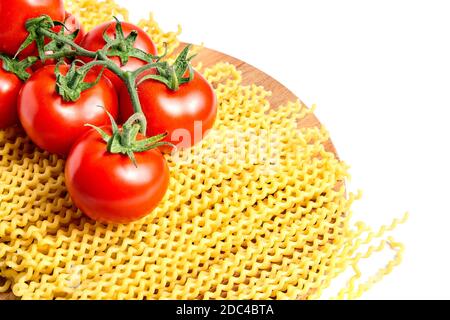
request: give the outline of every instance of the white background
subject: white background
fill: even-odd
[[[157,20],[165,30],[176,30],[177,23],[183,26],[182,41],[199,43],[237,57],[252,64],[282,82],[308,105],[318,104],[317,115],[330,132],[341,158],[351,166],[352,179],[350,190],[364,190],[364,198],[354,206],[355,217],[378,227],[409,210],[411,216],[410,221],[395,232],[395,238],[407,245],[403,263],[362,298],[369,299],[385,299],[450,298],[450,256],[448,233],[450,226],[450,173],[450,125],[450,2],[444,1],[361,1],[223,0],[178,0],[126,1],[118,1],[131,9],[133,19],[146,16],[147,11],[154,12]]]

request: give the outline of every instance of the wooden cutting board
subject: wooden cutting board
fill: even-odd
[[[202,62],[203,66],[206,67],[212,66],[220,62],[228,62],[236,66],[238,70],[242,72],[243,84],[254,84],[262,86],[267,90],[272,92],[272,96],[268,98],[271,104],[272,108],[276,109],[279,106],[291,101],[295,101],[299,100],[292,92],[280,83],[265,73],[249,64],[233,57],[211,49],[203,48],[194,60],[194,65],[199,62]],[[313,113],[298,123],[299,127],[316,127],[320,126],[320,123]],[[12,293],[0,294],[0,300],[13,300],[17,298]],[[336,154],[337,155],[335,147],[330,140],[324,144],[327,150]],[[180,47],[184,47],[183,43]]]

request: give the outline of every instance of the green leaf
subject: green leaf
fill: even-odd
[[[101,79],[102,76],[104,72],[105,68],[102,68],[101,72],[98,75],[95,81],[91,82],[82,82],[80,85],[81,92],[84,91],[85,91],[93,87],[98,84]]]
[[[138,85],[146,81],[151,79],[154,80],[164,83],[166,86],[170,87],[170,84],[168,79],[162,76],[158,75],[148,75],[144,77],[138,82]]]
[[[164,53],[160,56],[155,56],[154,59],[157,63],[158,62],[162,59],[166,57],[168,54],[168,46],[167,42],[165,42],[163,43],[164,49]]]
[[[85,124],[86,127],[90,127],[96,130],[101,136],[103,140],[108,144],[111,138],[105,131],[98,127],[90,124]]]
[[[109,142],[108,147],[108,151],[112,153],[116,153],[123,154],[127,152],[127,150],[123,147],[121,143],[121,139],[120,132],[115,132]]]
[[[136,41],[138,36],[138,32],[136,30],[132,30],[129,35],[125,37],[122,26],[122,24],[115,16],[114,18],[116,21],[115,34],[116,32],[115,39],[111,39],[107,34],[108,27],[103,31],[103,39],[105,40],[106,44],[103,49],[105,53],[108,57],[118,57],[120,60],[122,65],[126,65],[128,62],[130,57],[133,57],[149,63],[156,59],[161,57],[154,56],[134,47]]]
[[[190,59],[189,61],[188,56],[191,46],[192,45],[187,45],[179,55],[176,60],[174,64],[174,68],[178,79],[182,78],[187,70],[190,63]]]
[[[167,137],[168,135],[169,134],[165,133],[153,137],[142,140],[140,140],[135,142],[135,146],[141,147],[150,145],[161,141]]]
[[[189,77],[184,77],[179,80],[179,84],[181,85],[193,81],[195,76],[195,72],[192,66],[189,63],[188,67],[189,71]]]
[[[100,72],[95,81],[91,82],[86,82],[84,81],[88,73],[93,65],[88,64],[83,67],[77,67],[77,59],[71,65],[66,75],[62,75],[58,67],[65,62],[59,62],[55,68],[56,82],[56,89],[57,93],[61,95],[65,101],[71,101],[73,102],[78,100],[83,92],[97,85],[101,78],[104,69]]]
[[[103,38],[107,44],[111,42],[112,41],[114,40],[108,36],[107,32],[109,28],[112,24],[110,24],[104,29],[102,34]]]
[[[110,57],[118,57],[120,60],[122,66],[127,64],[129,60],[129,54],[119,49],[113,48],[107,52],[107,56]]]
[[[132,30],[129,35],[125,38],[125,42],[129,48],[133,48],[138,36],[138,32],[134,30]]]
[[[115,16],[113,18],[115,19],[116,23],[116,39],[126,40],[125,39],[125,38],[123,30],[121,21]]]
[[[47,52],[58,53],[65,50],[69,50],[73,48],[71,46],[60,41],[54,40],[53,40],[44,46],[44,52]],[[80,31],[79,29],[70,34],[66,34],[65,35],[64,30],[63,27],[59,33],[60,36],[63,37],[68,40],[73,41],[78,35]]]
[[[117,124],[114,118],[108,110],[102,106],[97,106],[103,109],[107,114],[111,122],[111,125],[113,130],[113,134],[115,134],[119,133],[119,129]]]
[[[23,81],[25,81],[29,79],[31,75],[27,70],[30,67],[38,60],[38,58],[33,56],[28,57],[20,61],[16,59],[11,58],[6,55],[2,54],[0,54],[0,58],[3,62],[3,69],[8,72],[15,74],[17,77]]]
[[[42,15],[42,16],[35,18],[27,20],[25,25],[27,30],[29,33],[27,37],[20,47],[15,56],[16,57],[24,50],[35,41],[38,48],[39,57],[43,60],[45,56],[44,45],[44,36],[38,31],[41,29],[45,29],[49,30],[54,27],[54,23],[52,19],[47,15]]]
[[[138,85],[147,80],[152,79],[160,82],[166,85],[170,89],[175,91],[179,89],[179,86],[191,82],[194,78],[195,72],[191,64],[191,60],[195,57],[195,55],[189,56],[191,45],[187,45],[178,56],[175,61],[173,65],[169,65],[166,61],[162,62],[157,62],[155,66],[157,73],[156,75],[148,75],[142,78],[138,83]],[[188,70],[189,74],[186,78],[185,75]]]
[[[121,139],[122,145],[126,148],[130,148],[135,140],[140,129],[140,125],[129,125],[125,124],[122,129]]]
[[[137,58],[143,61],[145,61],[149,63],[153,62],[154,58],[154,56],[147,53],[137,48],[132,47],[129,51],[129,56]]]
[[[136,159],[136,158],[133,151],[129,150],[127,153],[128,156],[132,162],[135,166],[137,169],[138,165]]]
[[[168,142],[159,142],[145,146],[138,146],[133,149],[134,152],[145,152],[151,150],[156,149],[163,146],[170,146],[176,149],[176,146]]]
[[[169,80],[169,88],[175,91],[177,91],[179,88],[179,78],[176,70],[173,66],[169,68],[170,75]]]
[[[30,33],[25,40],[21,45],[18,50],[15,56],[16,57],[24,50],[33,43],[36,39],[36,34],[32,33]]]

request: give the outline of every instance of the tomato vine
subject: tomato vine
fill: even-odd
[[[50,59],[61,60],[65,58],[84,57],[94,59],[81,66],[77,66],[78,60],[74,61],[68,74],[63,77],[56,67],[57,85],[56,91],[67,101],[76,101],[82,92],[96,83],[85,83],[83,79],[87,72],[95,67],[100,66],[109,70],[118,76],[125,84],[135,113],[125,124],[123,129],[124,133],[119,134],[119,129],[115,130],[112,138],[107,140],[114,142],[115,148],[107,147],[111,153],[126,153],[134,163],[133,152],[146,149],[142,142],[127,141],[136,137],[134,124],[139,123],[139,132],[145,135],[147,131],[147,120],[143,112],[137,89],[139,83],[148,79],[152,79],[163,83],[172,90],[177,91],[180,85],[192,81],[195,73],[190,63],[194,56],[189,54],[190,46],[186,46],[178,56],[173,64],[161,60],[167,55],[167,50],[162,56],[155,56],[133,47],[137,34],[133,31],[125,38],[120,21],[116,20],[116,38],[112,39],[104,33],[106,44],[101,50],[91,51],[74,42],[74,34],[64,34],[64,32],[56,32],[51,29],[58,25],[65,27],[63,23],[54,21],[48,16],[42,16],[27,20],[26,27],[29,34],[17,53],[16,56],[34,42],[37,46],[40,60],[44,62]],[[126,63],[130,57],[136,57],[146,62],[146,64],[134,71],[124,71],[114,62],[109,57],[119,57],[122,63]],[[163,133],[145,141],[149,142],[149,148],[154,148],[155,145],[170,144],[161,141],[167,134]],[[146,75],[140,79],[140,76],[150,69],[158,70],[158,75]],[[50,39],[51,53],[45,52],[49,45],[45,43],[44,38]],[[127,137],[123,139],[117,139],[113,137]],[[129,135],[130,130],[133,134]]]

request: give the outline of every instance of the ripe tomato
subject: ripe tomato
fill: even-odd
[[[206,132],[213,127],[217,114],[217,101],[215,93],[212,87],[201,74],[195,71],[194,78],[191,82],[181,85],[177,91],[171,90],[164,84],[155,80],[150,79],[143,82],[138,86],[138,92],[143,111],[148,121],[148,126],[147,135],[152,136],[167,132],[168,136],[165,141],[170,142],[181,148],[188,148],[201,141]],[[120,108],[121,120],[125,121],[134,113],[131,101],[128,92],[122,88],[120,96]],[[161,150],[168,151],[169,147],[165,147]],[[196,122],[202,126],[196,128]]]
[[[44,14],[49,16],[54,20],[63,21],[65,13],[63,4],[63,0],[12,0],[0,0],[0,52],[13,56],[27,37],[28,33],[25,27],[25,24],[28,19],[37,17]],[[22,56],[26,56],[36,51],[36,47],[34,43],[22,52]]]
[[[82,42],[81,45],[88,50],[95,51],[102,49],[106,43],[103,37],[103,34],[106,29],[106,34],[112,39],[116,39],[116,22],[109,22],[99,25],[87,33]],[[131,31],[135,30],[138,34],[134,47],[152,55],[157,55],[157,48],[147,33],[137,26],[126,22],[121,22],[125,38],[128,37]],[[135,57],[130,57],[128,62],[123,66],[119,57],[110,57],[110,59],[120,66],[122,70],[129,71],[133,71],[148,63]],[[111,71],[105,69],[105,75],[109,78],[116,88],[119,91],[124,85],[121,79]],[[81,58],[87,62],[89,62],[89,58]]]
[[[65,174],[67,187],[74,203],[78,208],[92,219],[105,223],[127,223],[138,220],[151,213],[163,198],[168,188],[169,180],[169,170],[165,159],[157,149],[143,152],[135,153],[137,165],[136,167],[126,155],[120,154],[114,154],[107,151],[107,145],[97,131],[92,129],[80,138],[73,147],[67,160]],[[113,133],[110,126],[101,128],[108,134]],[[145,138],[139,135],[138,140]]]
[[[0,130],[14,125],[18,123],[17,108],[17,98],[21,89],[24,83],[13,73],[8,72],[3,69],[3,62],[0,58]]]
[[[85,34],[84,28],[78,18],[70,13],[66,12],[64,24],[65,24],[66,28],[64,28],[64,34],[71,34],[78,30],[79,31],[76,37],[73,41],[77,44],[80,44]],[[52,65],[58,63],[54,59],[50,59],[43,62],[39,61],[35,63],[31,68],[35,71],[41,68],[45,65]],[[57,25],[53,30],[55,32],[60,32],[62,27]],[[54,52],[45,52],[48,54],[52,54]],[[37,56],[38,55],[37,51],[33,54]],[[65,61],[70,62],[68,58],[66,58]]]
[[[19,117],[23,127],[34,143],[46,151],[63,156],[67,155],[76,139],[88,130],[85,124],[91,124],[99,126],[109,124],[109,118],[99,105],[105,108],[116,118],[118,114],[118,99],[114,89],[109,80],[102,76],[98,84],[91,88],[81,93],[80,99],[74,102],[67,102],[55,91],[56,85],[55,66],[45,66],[37,71],[24,85],[19,95],[18,104]],[[94,82],[98,75],[92,69],[85,78],[85,82]],[[68,72],[69,66],[61,65],[59,71],[64,75]]]

